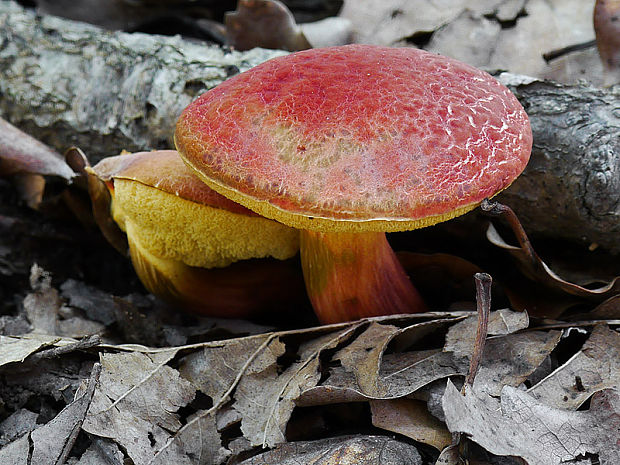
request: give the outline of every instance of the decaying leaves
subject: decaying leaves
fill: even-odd
[[[620,334],[604,325],[596,326],[590,336],[579,352],[572,357],[563,365],[559,367],[527,391],[536,399],[542,401],[547,405],[557,408],[573,410],[578,408],[595,393],[601,390],[620,387]]]
[[[407,443],[381,436],[353,436],[351,437],[339,437],[307,442],[295,442],[283,444],[270,451],[244,461],[239,465],[267,465],[275,463],[282,465],[298,465],[304,463],[318,465],[422,465],[422,459],[415,447]]]
[[[589,454],[598,457],[600,463],[609,465],[620,462],[620,445],[617,440],[620,435],[620,397],[617,390],[611,389],[599,392],[593,397],[589,410],[576,412],[556,409],[538,401],[529,394],[511,386],[504,387],[499,400],[473,388],[467,388],[464,396],[449,382],[442,402],[448,427],[451,431],[466,433],[472,440],[494,454],[523,457],[529,465],[551,465],[575,461]]]
[[[177,432],[182,426],[177,411],[193,400],[195,392],[190,383],[180,377],[177,371],[166,365],[176,354],[176,349],[150,354],[136,352],[101,355],[101,363],[103,368],[100,383],[83,426],[84,430],[92,434],[113,439],[124,448],[136,464],[147,464],[153,459],[158,450],[164,446],[170,438],[171,433]]]
[[[277,357],[283,355],[285,347],[281,342],[277,342],[276,350],[271,350],[271,345],[276,343],[275,339],[263,353],[268,357],[259,356],[247,369],[245,375],[240,381],[235,394],[236,402],[232,405],[243,417],[241,428],[244,434],[254,445],[271,446],[285,441],[285,427],[295,406],[294,402],[304,390],[314,387],[320,379],[320,356],[323,351],[334,349],[338,345],[350,337],[355,328],[354,326],[321,336],[301,345],[298,352],[298,359],[282,372],[278,373]]]

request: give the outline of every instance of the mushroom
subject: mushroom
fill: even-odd
[[[111,205],[94,205],[98,209],[109,207],[114,220],[127,236],[131,260],[139,278],[147,289],[165,300],[181,305],[185,309],[211,316],[230,317],[247,317],[274,304],[294,298],[296,286],[295,277],[296,264],[265,258],[273,257],[283,261],[296,255],[298,250],[298,232],[282,224],[262,217],[215,192],[197,178],[183,162],[176,151],[165,150],[116,156],[104,159],[89,171],[106,184],[111,195]],[[110,228],[103,222],[102,229]]]
[[[387,241],[385,232],[404,231],[428,226],[464,214],[508,186],[523,171],[531,152],[532,136],[527,115],[513,94],[490,75],[461,62],[412,48],[392,48],[364,45],[350,45],[304,51],[273,59],[228,80],[199,97],[182,112],[175,131],[175,145],[185,161],[212,189],[260,214],[301,230],[300,250],[307,291],[321,323],[330,323],[377,315],[424,311],[425,305],[408,278]]]

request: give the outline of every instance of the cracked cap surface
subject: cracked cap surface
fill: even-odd
[[[392,48],[363,45],[353,45],[304,51],[270,60],[226,81],[198,98],[184,110],[176,126],[175,143],[183,158],[211,188],[262,215],[297,228],[324,231],[401,231],[427,226],[464,213],[508,186],[522,172],[530,156],[532,136],[527,115],[513,94],[490,75],[458,61],[411,48]]]

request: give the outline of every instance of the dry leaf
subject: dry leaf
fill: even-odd
[[[413,341],[417,332],[419,336],[427,335],[431,330],[437,330],[454,320],[438,320],[415,324],[403,329],[393,326],[372,322],[368,328],[353,341],[334,355],[333,360],[340,360],[342,367],[336,367],[330,370],[330,376],[319,386],[306,390],[300,397],[298,405],[314,405],[375,399],[391,399],[405,396],[438,379],[467,372],[467,366],[454,360],[453,354],[436,350],[405,352],[400,352],[384,356],[383,352],[390,343],[400,337]]]
[[[564,364],[527,391],[537,400],[555,408],[577,409],[594,393],[601,390],[620,386],[620,334],[604,325],[595,327],[590,337],[579,352]]]
[[[15,411],[0,423],[0,448],[10,443],[23,435],[31,432],[39,426],[37,423],[38,414],[27,409],[23,408]],[[0,463],[5,463],[4,461],[0,461]]]
[[[29,465],[28,459],[30,450],[30,443],[28,434],[23,436],[0,449],[0,463],[15,465]]]
[[[450,351],[461,357],[470,357],[473,350],[478,322],[478,316],[473,315],[454,325],[448,330],[444,351]],[[504,335],[516,332],[529,326],[529,318],[527,312],[515,312],[508,309],[501,309],[490,313],[487,334],[488,336],[499,335]]]
[[[64,161],[61,155],[42,143],[16,128],[0,117],[0,176],[13,175],[17,173],[57,176],[66,180],[71,180],[75,174]]]
[[[280,445],[272,450],[241,462],[239,465],[298,465],[302,464],[323,465],[422,465],[422,459],[416,448],[410,444],[385,437],[377,436],[353,436],[351,437],[340,437],[304,442],[293,442]]]
[[[221,440],[216,428],[215,416],[203,411],[198,411],[192,418],[188,419],[188,423],[181,428],[157,453],[149,463],[151,465],[166,465],[170,464],[181,465],[210,465],[223,462],[228,453],[221,445]]]
[[[300,346],[298,353],[298,359],[281,373],[278,372],[277,358],[284,353],[284,344],[277,340],[272,341],[265,351],[250,364],[240,381],[235,394],[234,408],[242,414],[241,430],[253,445],[271,446],[286,441],[285,432],[286,425],[294,408],[296,400],[302,392],[315,386],[320,378],[320,356],[323,351],[333,349],[352,335],[358,325],[354,325],[341,330],[314,338]]]
[[[543,362],[551,353],[558,343],[562,333],[558,331],[532,331],[493,338],[487,340],[482,361],[473,385],[479,390],[484,391],[491,395],[499,395],[504,385],[519,387]]]
[[[479,370],[474,381],[475,386],[491,395],[499,395],[504,385],[518,386],[534,372],[550,354],[560,340],[561,332],[557,331],[533,331],[515,334],[510,334],[529,327],[529,319],[526,312],[516,312],[506,309],[491,312],[488,327],[488,336],[501,336],[488,338]],[[446,337],[445,351],[453,352],[456,357],[470,359],[474,344],[478,317],[472,316],[456,324],[450,328]]]
[[[228,44],[238,50],[247,50],[257,47],[295,51],[312,48],[297,24],[292,14],[282,2],[275,0],[239,0],[236,11],[226,13],[224,19]]]
[[[110,438],[126,449],[128,454],[137,465],[147,464],[154,458],[157,451],[165,446],[171,438],[182,426],[177,412],[179,408],[186,406],[195,396],[195,390],[188,381],[181,379],[177,371],[166,365],[176,354],[177,348],[150,354],[134,353],[101,354],[102,373],[99,387],[96,391],[90,410],[83,426],[84,430],[92,434]],[[180,461],[182,457],[175,457]]]
[[[452,442],[452,436],[443,423],[429,413],[425,403],[417,400],[403,398],[390,400],[370,400],[373,426],[400,434],[420,442],[430,445],[441,451]]]
[[[219,344],[210,344],[201,350],[190,354],[182,359],[179,370],[183,378],[189,380],[194,386],[212,399],[214,405],[221,404],[230,393],[238,379],[252,362],[265,348],[270,341],[270,334],[265,334],[254,337],[240,338],[224,341]]]
[[[35,334],[31,334],[24,337],[18,337],[0,336],[0,366],[14,362],[22,362],[30,355],[43,348],[51,346],[61,338],[54,336]]]
[[[118,446],[113,442],[100,438],[92,437],[93,442],[87,450],[82,455],[79,461],[74,464],[76,465],[123,465],[124,457]]]
[[[601,391],[594,396],[589,411],[574,412],[555,409],[539,402],[527,393],[510,386],[503,387],[500,400],[468,387],[463,396],[456,387],[449,381],[442,401],[449,431],[465,433],[474,441],[493,454],[522,457],[530,465],[552,465],[575,461],[589,454],[593,454],[599,458],[601,465],[610,465],[620,463],[620,396],[616,390]]]
[[[72,447],[92,401],[101,370],[100,364],[94,364],[87,387],[51,421],[33,431],[30,435],[33,446],[31,462],[37,464],[60,464],[64,463]]]
[[[568,294],[597,301],[602,301],[615,295],[620,294],[620,277],[617,277],[604,285],[594,289],[592,289],[569,282],[563,279],[553,272],[540,258],[532,249],[524,246],[518,247],[510,245],[503,239],[491,223],[487,230],[487,237],[490,242],[499,247],[509,251],[516,260],[525,274],[531,279],[556,291],[561,291]]]

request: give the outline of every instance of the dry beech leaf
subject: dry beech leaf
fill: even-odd
[[[218,345],[211,344],[201,350],[192,353],[182,359],[179,370],[183,378],[188,380],[198,389],[210,397],[215,405],[222,403],[230,392],[238,378],[260,352],[261,354],[271,339],[269,334],[252,337],[240,338],[224,341]]]
[[[522,457],[529,465],[553,465],[575,461],[589,454],[597,455],[601,465],[610,465],[620,463],[620,445],[618,441],[620,434],[620,396],[617,390],[604,390],[594,395],[589,410],[576,412],[556,409],[540,402],[527,393],[510,386],[503,387],[500,400],[467,386],[464,396],[449,380],[442,402],[449,431],[468,434],[469,438],[493,454]]]
[[[228,44],[238,50],[247,50],[257,47],[295,51],[312,48],[297,24],[292,14],[282,2],[275,0],[239,0],[236,11],[226,13],[224,19]]]
[[[178,371],[166,365],[177,353],[178,348],[147,354],[137,352],[112,354],[101,353],[102,373],[100,383],[83,426],[84,430],[95,435],[111,438],[125,449],[136,465],[147,464],[153,460],[156,453],[166,445],[171,438],[182,426],[179,417],[175,412],[192,401],[195,395],[195,390],[190,383],[180,377]],[[183,463],[179,455],[177,463]]]
[[[271,446],[286,441],[285,434],[286,425],[295,406],[295,401],[303,391],[315,386],[320,378],[320,356],[323,351],[333,349],[352,335],[358,325],[356,325],[317,337],[307,342],[302,343],[298,351],[298,359],[280,373],[277,358],[284,353],[284,344],[278,340],[273,340],[263,353],[248,366],[235,391],[233,408],[242,414],[241,429],[244,435],[254,445]]]
[[[536,399],[552,407],[568,409],[577,409],[594,393],[601,390],[620,386],[620,334],[604,325],[600,325],[595,327],[589,338],[577,354],[538,383],[530,388],[528,392]]]
[[[429,413],[425,402],[417,400],[404,398],[388,400],[371,400],[370,403],[373,426],[397,433],[418,441],[432,446],[441,451],[452,442],[452,436],[443,423]]]
[[[330,438],[314,441],[294,442],[282,444],[272,450],[243,461],[238,465],[298,465],[302,464],[323,465],[422,465],[422,459],[418,451],[413,445],[386,437],[378,436],[350,436]]]

